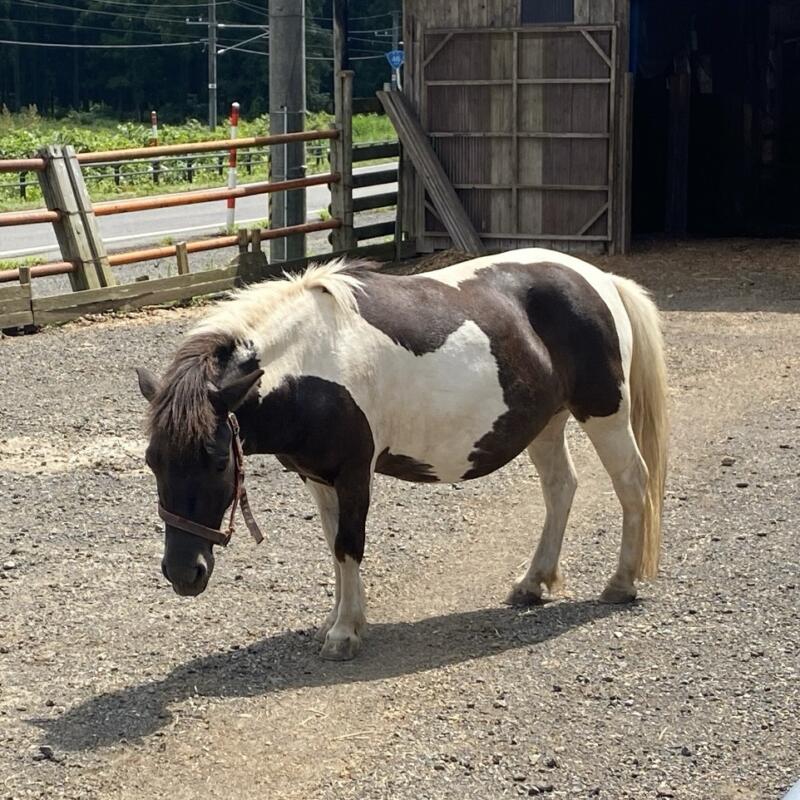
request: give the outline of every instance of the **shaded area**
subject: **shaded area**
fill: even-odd
[[[200,657],[177,667],[162,680],[141,683],[94,697],[53,720],[33,720],[44,730],[46,743],[63,750],[88,750],[145,737],[166,726],[172,718],[169,706],[194,696],[219,697],[252,697],[286,690],[373,681],[413,674],[543,643],[613,614],[636,613],[638,606],[613,606],[590,601],[574,603],[556,603],[528,611],[502,607],[432,617],[414,622],[370,625],[364,650],[352,663],[323,662],[318,655],[319,645],[308,632],[286,632],[259,641],[243,649]]]

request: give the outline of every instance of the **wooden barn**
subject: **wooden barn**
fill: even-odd
[[[576,252],[625,251],[632,234],[703,235],[791,235],[800,232],[800,194],[793,189],[800,177],[800,5],[797,0],[455,0],[451,2],[404,0],[404,93],[477,234],[489,250],[538,244]],[[423,171],[403,158],[399,219],[400,231],[423,252],[453,245],[449,229],[424,186]]]

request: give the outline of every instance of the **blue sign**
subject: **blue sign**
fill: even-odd
[[[400,68],[404,62],[404,51],[400,50],[393,50],[386,53],[386,57],[391,67],[396,70]]]

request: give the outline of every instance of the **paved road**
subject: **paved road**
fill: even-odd
[[[186,238],[222,229],[225,225],[226,213],[226,201],[215,201],[198,205],[138,212],[102,218],[98,220],[106,245],[112,250],[134,245],[145,245],[158,242],[168,237],[185,234]],[[0,229],[0,259],[39,254],[47,259],[59,256],[54,232],[50,223]],[[237,224],[252,224],[267,217],[267,200],[265,195],[237,199],[236,220]],[[314,186],[307,189],[308,219],[313,220],[319,219],[319,211],[327,207],[330,201],[328,186]],[[363,188],[357,191],[356,197],[396,190],[396,184]],[[355,169],[356,174],[389,168],[389,163]]]

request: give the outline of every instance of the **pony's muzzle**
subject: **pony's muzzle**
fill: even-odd
[[[178,564],[172,563],[165,557],[161,563],[162,572],[179,596],[196,596],[202,593],[208,584],[209,579],[213,570],[213,557],[208,560],[202,552],[197,552],[194,558],[185,560]]]

